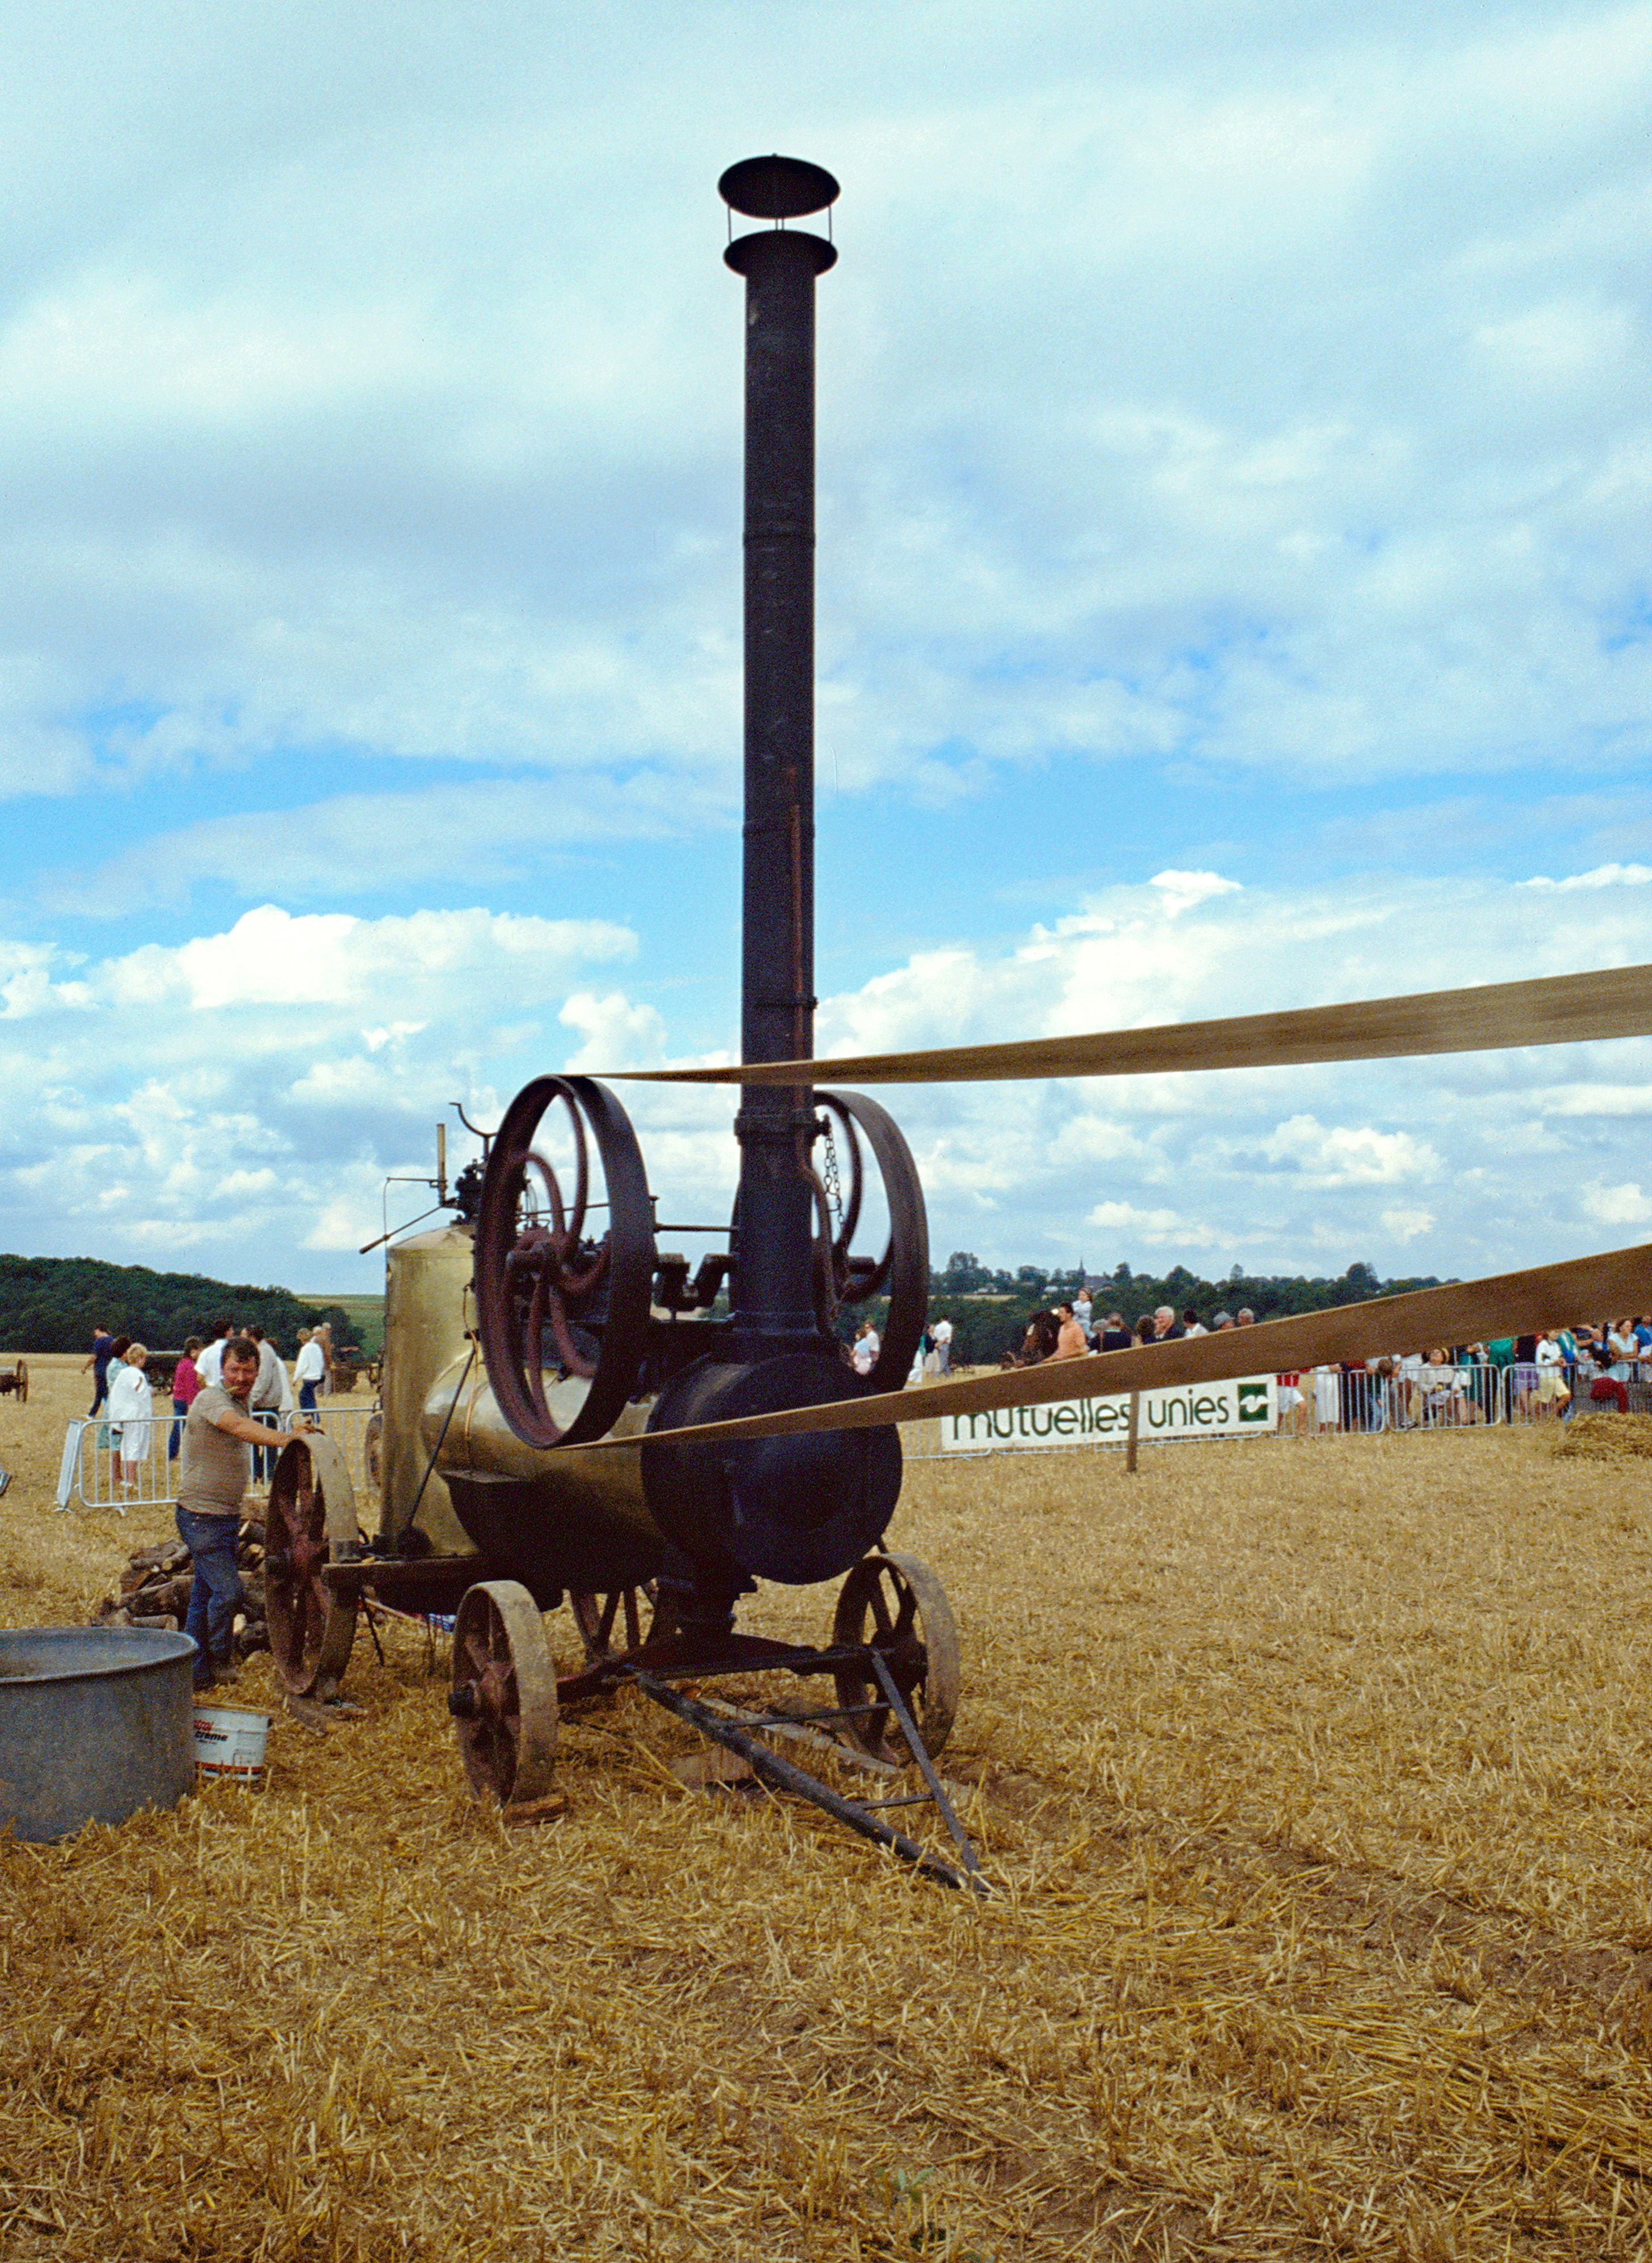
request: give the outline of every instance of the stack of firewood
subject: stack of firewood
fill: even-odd
[[[192,1556],[181,1541],[157,1542],[134,1551],[121,1576],[119,1596],[106,1596],[100,1603],[91,1623],[174,1630],[181,1630],[187,1609],[192,1578]],[[244,1520],[239,1527],[237,1553],[243,1594],[243,1611],[236,1616],[235,1640],[238,1657],[270,1648],[265,1616],[264,1573],[264,1525],[255,1518]]]

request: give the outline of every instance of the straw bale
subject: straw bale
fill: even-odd
[[[395,1623],[351,1666],[356,1716],[320,1737],[280,1714],[264,1796],[225,1788],[58,1848],[0,1847],[0,1965],[9,2001],[11,2086],[0,2100],[0,2254],[81,2259],[1228,2259],[1635,2258],[1652,2242],[1652,1873],[1645,1689],[1652,1660],[1652,1548],[1645,1482],[1554,1451],[1547,1438],[1481,1433],[1144,1451],[1139,1478],[1096,1452],[927,1464],[911,1471],[894,1536],[942,1573],[964,1637],[966,1701],[945,1767],[962,1787],[996,1895],[985,1905],[938,1890],[790,1803],[687,1790],[673,1773],[699,1742],[633,1692],[563,1723],[555,1818],[517,1833],[464,1798],[443,1704],[443,1647]],[[82,1619],[165,1519],[52,1518],[46,1505],[61,1428],[44,1378],[22,1418],[0,1412],[0,1456],[25,1474],[0,1512],[0,1593],[8,1617]],[[830,1594],[766,1591],[746,1622],[765,1631],[824,1634]],[[264,1660],[245,1669],[236,1703],[265,1700]]]
[[[1605,1460],[1618,1460],[1652,1457],[1652,1415],[1635,1413],[1624,1414],[1614,1412],[1578,1415],[1561,1427],[1554,1445],[1561,1456]]]

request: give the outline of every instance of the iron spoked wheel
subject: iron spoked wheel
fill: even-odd
[[[540,1448],[595,1441],[611,1428],[631,1396],[646,1346],[656,1256],[651,1206],[641,1152],[626,1113],[608,1089],[592,1079],[547,1077],[530,1081],[512,1101],[493,1140],[483,1182],[476,1233],[475,1280],[482,1345],[489,1382],[511,1429],[525,1442]],[[547,1364],[590,1386],[573,1420],[560,1419],[547,1401],[544,1377]],[[561,1119],[562,1170],[534,1145],[547,1116]],[[591,1231],[596,1212],[607,1221],[599,1238]],[[593,1188],[592,1147],[602,1184]]]
[[[923,1337],[927,1312],[929,1275],[926,1210],[916,1164],[901,1129],[886,1110],[863,1094],[817,1090],[815,1095],[833,1151],[839,1150],[837,1217],[825,1182],[815,1177],[820,1232],[816,1244],[815,1283],[817,1316],[824,1333],[831,1334],[832,1307],[861,1304],[887,1292],[890,1304],[879,1355],[867,1379],[873,1392],[896,1391],[903,1386]],[[880,1256],[857,1254],[851,1246],[860,1222],[866,1189],[862,1139],[880,1172],[890,1229]]]
[[[880,1652],[931,1758],[943,1750],[953,1724],[960,1695],[960,1655],[955,1621],[940,1582],[922,1561],[908,1555],[880,1552],[866,1557],[850,1572],[837,1599],[832,1630],[833,1646],[869,1646]],[[912,1756],[877,1680],[867,1668],[838,1668],[834,1676],[840,1706],[871,1709],[853,1714],[844,1725],[850,1739],[873,1757],[898,1765],[910,1765]]]
[[[266,1511],[265,1605],[272,1659],[279,1680],[291,1694],[323,1702],[336,1695],[351,1653],[357,1615],[355,1600],[336,1597],[322,1575],[334,1545],[359,1538],[353,1486],[342,1457],[331,1441],[319,1433],[298,1435],[286,1444],[275,1464]]]
[[[455,1722],[464,1775],[473,1796],[509,1809],[542,1799],[550,1793],[558,1718],[556,1678],[541,1616],[529,1591],[514,1581],[481,1581],[466,1592],[456,1616],[449,1707]]]
[[[579,1632],[587,1667],[598,1666],[615,1657],[629,1656],[641,1649],[645,1639],[644,1608],[652,1615],[656,1602],[656,1586],[651,1582],[605,1593],[570,1591],[568,1599]]]

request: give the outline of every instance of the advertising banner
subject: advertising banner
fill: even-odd
[[[1126,1443],[1129,1424],[1128,1392],[942,1417],[940,1426],[942,1449],[950,1451],[983,1451]],[[1141,1442],[1269,1436],[1278,1426],[1277,1378],[1270,1374],[1214,1383],[1156,1388],[1141,1392],[1138,1433]]]

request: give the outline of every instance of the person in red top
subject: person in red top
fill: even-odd
[[[192,1337],[186,1341],[184,1355],[178,1363],[173,1380],[173,1420],[169,1440],[168,1457],[170,1462],[178,1460],[184,1419],[202,1385],[195,1362],[204,1347],[199,1337]]]

